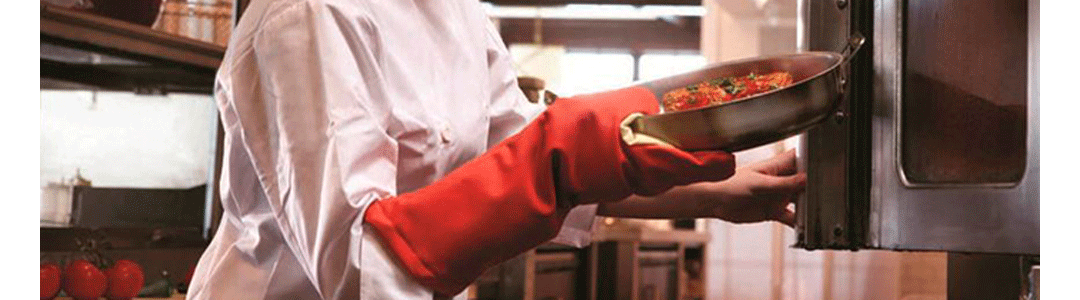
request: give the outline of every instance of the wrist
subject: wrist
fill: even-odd
[[[697,213],[699,218],[715,218],[719,217],[720,206],[724,203],[723,194],[720,188],[721,182],[707,182],[691,185],[686,187],[686,201],[692,204],[693,211]]]
[[[669,219],[675,219],[713,217],[717,216],[717,207],[723,199],[719,199],[713,186],[717,183],[699,183],[684,186],[676,187],[658,195],[649,197],[641,196],[631,196],[621,201],[599,203],[597,210],[597,216],[636,218]]]

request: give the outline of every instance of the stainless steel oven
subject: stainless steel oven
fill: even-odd
[[[872,249],[946,251],[953,253],[984,253],[1039,256],[1039,0],[966,1],[962,0],[801,0],[799,6],[799,49],[839,51],[848,37],[860,32],[868,42],[852,60],[847,91],[835,116],[801,136],[799,149],[801,166],[808,173],[809,185],[798,205],[797,247],[812,249]]]

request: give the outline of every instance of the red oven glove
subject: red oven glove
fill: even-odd
[[[650,114],[658,112],[658,103],[652,92],[642,87],[632,87],[615,91],[558,100],[521,131],[433,184],[416,191],[377,201],[368,207],[364,217],[402,266],[421,284],[442,295],[454,295],[461,292],[485,270],[551,239],[557,234],[568,211],[577,204],[622,200],[632,194],[655,195],[676,186],[703,181],[720,181],[734,174],[734,157],[723,151],[686,152],[667,145],[626,145],[620,134],[620,123],[634,112]]]

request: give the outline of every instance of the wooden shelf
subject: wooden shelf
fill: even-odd
[[[40,24],[41,34],[41,67],[42,89],[81,89],[89,87],[110,90],[128,90],[140,93],[161,93],[178,92],[211,94],[216,71],[224,55],[225,47],[156,30],[149,27],[99,16],[84,12],[42,4]]]

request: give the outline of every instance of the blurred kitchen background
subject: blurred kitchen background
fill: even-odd
[[[164,271],[179,279],[193,265],[214,223],[213,192],[219,138],[216,107],[210,94],[213,68],[193,57],[158,59],[177,49],[221,57],[236,10],[246,2],[163,0],[150,24],[103,24],[129,30],[125,37],[164,46],[153,51],[135,47],[128,50],[60,42],[72,31],[95,29],[47,27],[81,17],[63,12],[43,13],[41,117],[41,216],[43,259],[59,259],[72,251],[71,241],[93,235],[114,239],[115,252],[133,257],[147,268],[148,284]],[[547,245],[492,270],[469,291],[474,299],[899,299],[946,299],[949,256],[944,252],[805,250],[792,247],[796,238],[793,229],[774,223],[735,225],[716,220],[663,221],[602,218],[596,220],[596,243],[583,250]],[[800,0],[713,0],[557,1],[491,0],[485,3],[515,61],[524,90],[541,90],[536,102],[544,102],[544,91],[563,97],[613,88],[736,59],[797,52],[802,49],[798,16]],[[136,84],[95,81],[91,76],[66,77],[62,75],[78,65],[121,66],[110,70],[129,77],[143,76],[123,66],[145,67],[191,80],[162,80]],[[797,147],[799,136],[782,142],[737,153],[738,164],[748,164]],[[192,203],[200,217],[194,220],[172,217],[176,203]],[[83,0],[45,0],[43,4],[77,9]],[[137,241],[140,232],[153,232],[154,241]],[[103,227],[129,228],[133,231],[93,231]],[[121,196],[155,200],[140,201],[116,199]],[[196,227],[195,239],[184,233]],[[135,214],[126,219],[114,216]]]
[[[698,5],[570,5],[563,7],[491,7],[491,13],[515,59],[519,75],[543,79],[547,90],[561,97],[625,86],[637,80],[649,80],[692,70],[714,63],[754,57],[794,53],[805,47],[799,44],[797,12],[799,3],[795,0],[704,0]],[[675,281],[690,286],[681,299],[947,299],[947,254],[943,252],[925,252],[805,250],[791,247],[795,242],[795,231],[778,223],[737,225],[717,220],[698,220],[694,229],[705,236],[702,261],[684,265],[682,272],[693,272],[694,263],[702,263],[700,284]],[[796,147],[799,136],[786,141],[736,153],[737,163],[747,164]],[[612,219],[598,221],[598,227],[635,227],[647,230],[686,230],[661,221]],[[664,286],[651,282],[642,278],[644,286]],[[638,289],[640,299],[650,299]],[[654,299],[669,299],[662,293]]]

